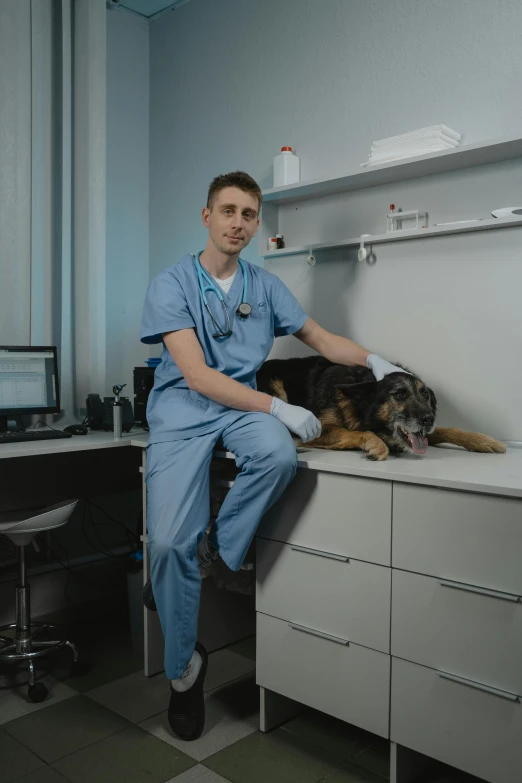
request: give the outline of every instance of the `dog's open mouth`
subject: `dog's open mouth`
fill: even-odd
[[[428,441],[426,436],[419,432],[417,433],[409,432],[401,427],[399,427],[399,432],[402,438],[411,448],[415,454],[425,454],[428,447]]]

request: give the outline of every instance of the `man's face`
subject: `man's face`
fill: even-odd
[[[215,197],[211,209],[204,208],[202,215],[204,225],[209,228],[209,237],[218,251],[230,256],[239,255],[242,249],[247,246],[255,234],[259,225],[258,208],[258,201],[256,197],[235,187],[228,187],[219,191]]]

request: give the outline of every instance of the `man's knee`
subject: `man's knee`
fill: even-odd
[[[171,535],[165,535],[161,533],[157,533],[154,537],[149,538],[149,550],[152,558],[157,561],[164,561],[173,558],[181,560],[186,559],[189,555],[189,544],[185,536],[181,536],[179,532]]]
[[[297,457],[296,448],[289,434],[288,437],[276,438],[264,444],[259,450],[256,455],[257,458],[279,474],[291,478],[295,475],[297,464]]]

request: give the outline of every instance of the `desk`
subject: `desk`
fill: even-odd
[[[132,439],[147,440],[148,434],[138,432],[126,434],[121,440],[114,440],[111,432],[96,431],[83,436],[73,436],[67,439],[37,441],[33,443],[21,442],[0,445],[0,510],[9,510],[48,504],[72,497],[87,497],[140,488],[138,469],[141,460],[138,451],[130,448]]]
[[[493,783],[511,783],[522,778],[522,670],[522,449],[509,449],[505,455],[473,454],[450,448],[429,449],[423,458],[403,456],[376,463],[365,461],[359,453],[301,450],[297,475],[278,503],[266,514],[257,531],[257,681],[261,688],[261,729],[268,730],[306,704],[391,740],[391,783],[410,781],[424,760],[418,754],[435,758]]]
[[[45,505],[71,497],[88,497],[95,488],[97,495],[142,487],[143,507],[143,529],[141,539],[143,544],[144,560],[143,578],[145,583],[149,575],[148,554],[146,544],[146,489],[143,474],[148,433],[137,431],[124,434],[121,439],[114,440],[112,432],[95,431],[83,436],[73,436],[69,439],[45,440],[32,443],[23,442],[0,445],[1,470],[0,509],[6,510]],[[210,651],[226,646],[255,633],[255,609],[253,596],[239,595],[216,589],[211,579],[203,582],[198,635],[205,647]],[[144,663],[146,676],[151,676],[163,670],[163,637],[157,614],[144,609],[145,655]]]
[[[257,681],[261,688],[261,729],[266,732],[308,705],[391,740],[390,783],[406,783],[416,777],[429,756],[494,783],[511,783],[522,778],[522,676],[519,664],[522,654],[522,449],[509,449],[505,455],[472,454],[455,448],[429,448],[424,458],[404,455],[376,463],[365,460],[360,453],[305,449],[298,449],[298,474],[277,504],[264,516],[257,533]]]
[[[10,459],[19,457],[38,456],[44,456],[49,454],[66,453],[99,449],[120,448],[126,446],[130,446],[132,442],[139,443],[146,442],[149,434],[136,432],[124,433],[122,439],[114,440],[112,432],[92,431],[86,435],[54,440],[43,440],[32,443],[23,442],[0,444],[0,459]]]
[[[425,754],[494,783],[511,783],[522,778],[522,676],[519,663],[522,656],[522,449],[509,449],[505,455],[472,454],[453,448],[430,448],[423,458],[404,456],[377,463],[367,462],[359,452],[334,452],[300,448],[296,479],[262,521],[257,534],[257,681],[261,687],[261,727],[265,732],[306,704],[391,739],[391,783],[407,783],[417,772]],[[131,446],[145,468],[147,434],[131,434],[116,442],[110,433],[96,433],[64,441],[9,445],[10,457]],[[146,611],[146,653],[150,670],[160,671],[163,645],[156,614]],[[233,459],[233,455],[218,451],[215,456]]]

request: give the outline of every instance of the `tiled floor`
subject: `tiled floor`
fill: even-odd
[[[197,742],[185,743],[172,735],[166,719],[169,691],[163,674],[149,679],[143,677],[141,660],[132,653],[125,611],[103,618],[97,606],[89,615],[88,609],[76,612],[77,622],[71,633],[93,666],[84,677],[67,677],[66,657],[60,656],[45,679],[51,692],[44,704],[27,704],[23,687],[19,691],[7,688],[0,675],[0,780],[4,783],[160,783],[348,783],[387,783],[389,749],[386,741],[310,709],[267,735],[258,732],[259,696],[255,680],[255,640],[251,638],[211,655],[205,684],[207,720],[204,733]],[[441,767],[422,777],[420,783],[471,783],[472,779]]]

